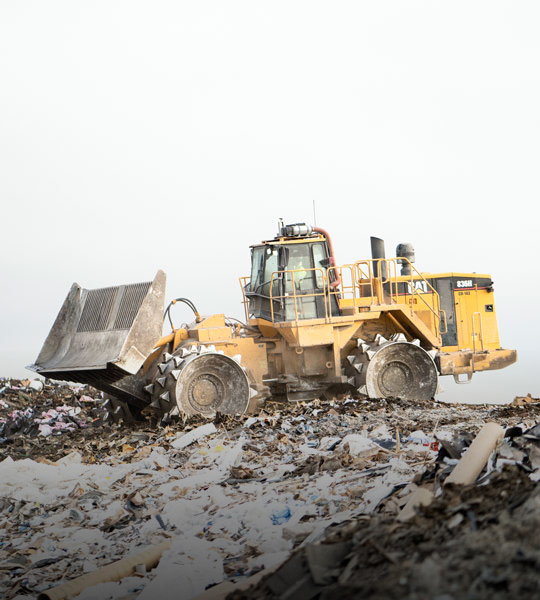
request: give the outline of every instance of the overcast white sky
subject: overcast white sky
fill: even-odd
[[[312,202],[316,202],[318,224],[332,232],[338,263],[369,257],[369,235],[385,238],[390,256],[399,242],[414,242],[420,271],[476,271],[494,276],[502,346],[519,349],[519,363],[505,371],[476,375],[471,386],[457,386],[445,378],[446,397],[505,401],[529,392],[540,397],[537,257],[540,144],[540,4],[536,2],[441,2],[191,1],[1,1],[0,6],[0,196],[2,200],[0,328],[0,375],[31,376],[23,367],[34,361],[73,280],[88,288],[149,280],[160,267],[168,273],[168,297],[187,296],[206,314],[220,312],[241,317],[239,276],[249,274],[249,244],[274,236],[278,216],[288,222],[313,221]],[[178,308],[177,321],[189,319]]]

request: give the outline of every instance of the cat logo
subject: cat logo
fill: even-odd
[[[428,285],[426,281],[418,280],[419,281],[408,282],[409,291],[410,295],[416,292],[424,293],[428,293]]]

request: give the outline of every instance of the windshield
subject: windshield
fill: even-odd
[[[292,244],[288,246],[289,256],[287,267],[287,271],[294,271],[294,273],[286,273],[286,291],[291,292],[293,288],[292,283],[294,279],[294,286],[297,291],[302,291],[314,289],[313,274],[313,264],[309,244]]]

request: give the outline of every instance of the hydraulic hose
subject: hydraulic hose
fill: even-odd
[[[333,271],[335,279],[330,284],[330,288],[333,289],[339,287],[341,284],[341,278],[339,272],[335,269],[336,265],[335,257],[331,238],[329,234],[325,229],[318,227],[312,227],[313,231],[321,234],[325,236],[327,241],[330,255],[329,259],[330,261],[330,266],[334,267]]]
[[[196,318],[196,322],[199,323],[202,319],[198,311],[192,301],[186,298],[176,298],[171,301],[167,307],[164,314],[163,318],[168,317],[171,327],[174,331],[174,326],[170,314],[170,307],[178,302],[181,302],[185,304],[193,311]]]

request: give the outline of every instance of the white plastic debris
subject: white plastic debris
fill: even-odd
[[[209,423],[196,428],[187,433],[181,435],[174,440],[170,445],[176,449],[180,449],[184,448],[188,446],[194,442],[204,437],[212,434],[217,433],[217,429],[213,423]]]
[[[350,454],[357,457],[367,457],[378,453],[382,448],[372,440],[359,434],[348,434],[343,439],[341,445],[344,449],[348,449]]]
[[[321,439],[318,448],[321,451],[330,451],[335,449],[341,442],[341,438],[334,436],[326,436]]]
[[[43,381],[42,381],[38,379],[34,379],[27,387],[31,389],[40,392],[43,390],[44,386]]]
[[[248,428],[249,428],[253,425],[259,421],[258,417],[250,417],[244,422],[243,427]]]

